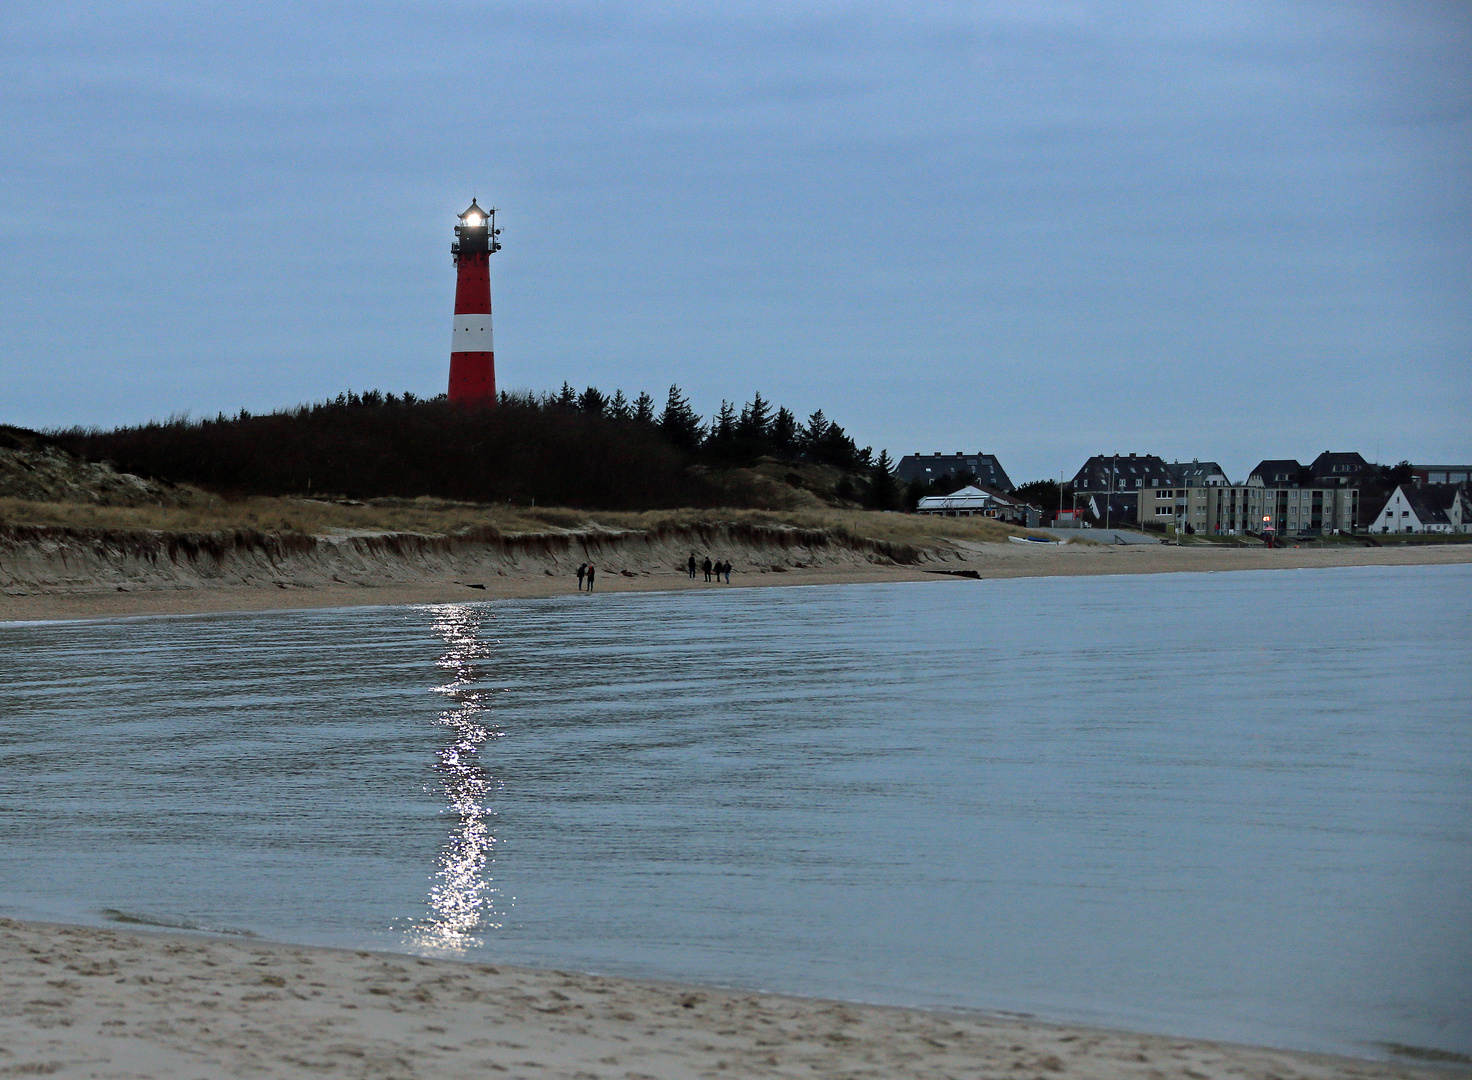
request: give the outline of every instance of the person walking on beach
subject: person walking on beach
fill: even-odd
[[[702,563],[702,568],[704,575],[704,582],[712,582],[712,571],[713,565],[709,556],[706,556]]]
[[[581,563],[576,571],[578,582],[578,587],[579,591],[583,591],[584,578],[588,568],[587,563]]]
[[[587,591],[593,591],[596,569],[593,564],[588,564],[587,569]]]
[[[730,574],[732,567],[731,563],[728,558],[723,565],[723,570],[725,579],[725,583],[730,584]]]
[[[689,557],[687,566],[689,579],[694,581],[696,574],[696,558],[694,553],[692,552]]]

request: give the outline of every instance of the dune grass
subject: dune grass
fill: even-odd
[[[383,531],[450,535],[487,526],[506,533],[561,531],[673,529],[725,522],[846,532],[853,536],[898,543],[919,544],[955,539],[983,542],[1005,541],[1008,535],[1023,535],[1027,531],[984,518],[944,518],[852,509],[820,508],[787,510],[711,509],[679,509],[641,512],[613,512],[453,502],[429,498],[359,502],[276,497],[247,497],[229,500],[201,493],[190,505],[177,507],[137,506],[132,507],[0,498],[0,523],[177,532],[209,532],[240,529],[318,534]]]

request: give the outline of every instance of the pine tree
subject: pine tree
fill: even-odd
[[[801,452],[806,456],[815,460],[818,458],[824,439],[828,432],[829,423],[820,408],[810,416],[806,427],[801,430],[798,441]]]
[[[752,401],[744,406],[738,424],[738,433],[744,441],[753,441],[766,442],[772,421],[770,404],[757,391]]]
[[[655,422],[654,405],[654,399],[646,392],[641,391],[633,403],[632,416],[633,421],[642,425],[652,426]]]
[[[577,404],[580,410],[589,415],[602,415],[608,402],[603,394],[594,387],[588,386],[578,398]]]
[[[729,440],[735,435],[737,426],[737,418],[733,404],[723,399],[718,413],[712,425],[711,437],[723,440]]]
[[[778,411],[771,425],[769,436],[772,453],[779,457],[792,457],[798,452],[799,428],[794,415],[788,408],[782,407]]]
[[[727,463],[738,458],[737,435],[738,418],[733,404],[723,399],[719,411],[710,424],[703,447],[704,452]]]
[[[626,421],[631,418],[631,407],[622,390],[617,390],[614,395],[608,402],[606,410],[607,415],[617,420]]]
[[[678,447],[687,451],[694,451],[699,447],[703,433],[700,416],[695,413],[677,385],[671,385],[666,405],[659,421],[660,428],[666,439]]]
[[[897,509],[900,501],[900,490],[894,474],[893,463],[886,450],[881,450],[878,459],[871,465],[868,503],[873,508],[883,510]]]

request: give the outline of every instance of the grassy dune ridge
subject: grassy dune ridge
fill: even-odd
[[[238,530],[319,535],[379,532],[455,536],[488,529],[496,534],[579,533],[606,531],[668,532],[717,525],[747,525],[829,532],[836,538],[856,538],[922,546],[939,541],[998,542],[1027,531],[984,518],[937,518],[852,509],[814,508],[776,511],[726,508],[636,511],[587,511],[564,508],[534,508],[454,502],[433,499],[353,501],[256,496],[228,500],[203,494],[187,506],[121,506],[0,498],[0,524],[122,531],[145,530],[175,533],[207,533]]]

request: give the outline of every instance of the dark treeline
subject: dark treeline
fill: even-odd
[[[518,404],[548,412],[576,412],[636,426],[653,427],[670,443],[709,464],[744,465],[766,456],[787,460],[803,460],[851,471],[868,471],[872,465],[872,449],[858,448],[842,427],[829,421],[820,409],[802,423],[787,407],[775,408],[758,393],[738,411],[734,404],[723,400],[719,411],[706,422],[696,414],[678,386],[672,386],[661,410],[646,392],[631,401],[620,391],[608,396],[592,386],[579,393],[566,382],[556,395],[502,394],[501,404]]]
[[[496,408],[469,408],[407,394],[346,392],[331,400],[255,416],[247,412],[205,420],[182,417],[109,431],[76,429],[53,434],[69,450],[140,475],[194,484],[223,493],[277,495],[321,493],[356,498],[429,496],[477,502],[506,501],[607,509],[633,509],[730,504],[733,491],[722,481],[722,471],[767,457],[828,465],[860,476],[839,481],[840,496],[890,508],[900,497],[888,455],[861,448],[819,410],[802,423],[786,408],[774,408],[759,394],[739,410],[728,402],[706,423],[675,386],[661,408],[646,392],[630,400],[621,391],[608,395],[591,386],[580,393],[566,384],[556,394],[502,393]]]

